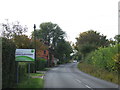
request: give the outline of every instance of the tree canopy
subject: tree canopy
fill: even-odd
[[[60,60],[69,59],[70,58],[70,54],[73,52],[72,48],[70,44],[70,42],[66,41],[63,39],[61,39],[58,43],[56,47],[55,46],[55,50],[54,53],[55,57],[59,58]]]
[[[15,35],[12,39],[15,44],[17,48],[26,48],[24,49],[28,48],[27,49],[31,48],[35,48],[34,45],[35,41],[32,39],[28,38],[28,36],[26,35]],[[36,40],[36,46],[37,50],[43,50],[47,49],[47,46],[46,46],[41,42],[38,40]]]
[[[24,26],[21,25],[19,21],[13,22],[11,23],[7,21],[9,20],[6,20],[6,23],[3,23],[1,24],[3,29],[2,34],[3,37],[10,39],[16,35],[21,35],[26,32],[27,32],[27,28],[28,29],[26,25]]]
[[[47,44],[51,45],[55,46],[58,40],[59,41],[61,38],[62,40],[65,36],[65,32],[63,31],[62,30],[57,24],[54,24],[50,22],[46,22],[41,24],[40,25],[40,29],[37,29],[36,31],[32,33],[32,37],[34,37],[34,33],[35,33],[37,39],[39,39],[44,40],[42,41],[49,43]]]
[[[75,48],[84,55],[98,48],[98,47],[102,47],[110,45],[109,44],[109,42],[107,38],[106,40],[106,36],[102,35],[104,34],[100,35],[101,34],[96,31],[90,30],[85,32],[79,34],[79,35],[80,36],[75,39],[77,40]]]
[[[60,25],[54,24],[51,22],[45,22],[41,24],[40,25],[40,29],[34,30],[36,31],[32,33],[32,37],[34,37],[35,34],[36,38],[43,42],[45,44],[49,46],[49,49],[48,49],[50,53],[51,54],[52,54],[57,58],[61,60],[63,59],[63,55],[65,57],[69,57],[69,56],[72,51],[72,49],[70,43],[65,40],[66,34],[59,26]]]

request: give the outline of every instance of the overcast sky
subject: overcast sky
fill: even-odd
[[[107,36],[107,38],[113,38],[117,33],[118,35],[118,1],[120,0],[0,0],[0,23],[4,21],[5,19],[9,19],[10,22],[13,22],[18,20],[21,24],[26,25],[27,25],[29,29],[28,30],[27,35],[31,35],[30,34],[33,30],[33,24],[37,24],[37,29],[41,23],[44,22],[50,22],[58,24],[61,28],[61,29],[67,33],[67,40],[74,42],[76,41],[75,38],[78,37],[79,33],[81,33],[90,29],[95,30]]]

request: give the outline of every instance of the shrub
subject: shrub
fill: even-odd
[[[37,71],[42,70],[47,66],[47,60],[46,60],[42,58],[37,58],[36,61],[36,70],[39,70]]]
[[[15,45],[11,40],[4,38],[2,38],[2,87],[5,88],[9,88],[14,86],[16,81],[16,67],[17,65],[15,61],[15,48],[16,50]]]
[[[23,78],[26,78],[27,74],[27,70],[28,66],[27,68],[27,62],[19,62],[18,66],[19,65],[18,73],[19,71],[19,82],[20,82],[25,79]]]
[[[85,62],[86,60],[86,62],[98,67],[103,68],[109,71],[117,71],[117,66],[115,60],[116,62],[116,58],[119,56],[115,56],[117,54],[118,55],[118,47],[120,47],[120,45],[117,45],[113,46],[111,48],[111,46],[103,48],[99,48],[99,49],[93,52],[92,52],[87,56]]]
[[[18,69],[19,73],[19,76],[18,74],[19,78],[19,82],[23,80],[27,73],[27,66],[26,68],[27,64],[26,62],[19,62],[19,63],[15,61],[15,53],[16,47],[14,43],[13,44],[12,40],[4,38],[2,38],[2,88],[11,88],[15,86],[16,85],[16,81],[17,77],[16,78],[17,70],[17,66],[19,66],[19,71]]]

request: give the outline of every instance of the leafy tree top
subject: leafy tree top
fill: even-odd
[[[107,46],[108,44],[108,39],[105,38],[107,37],[102,34],[103,35],[99,35],[101,34],[96,31],[90,30],[79,34],[79,37],[76,38],[77,42],[76,43],[77,45],[88,44],[86,43],[91,44],[96,44],[98,46]]]
[[[106,36],[102,35],[104,34],[100,35],[101,34],[96,31],[90,30],[79,34],[79,37],[76,38],[77,42],[76,41],[76,46],[74,46],[76,50],[77,50],[83,54],[85,55],[85,54],[90,52],[98,48],[98,47],[102,47],[110,45],[109,44],[109,42],[107,38],[106,40]]]

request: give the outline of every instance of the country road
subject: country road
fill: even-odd
[[[77,63],[67,63],[69,64],[64,64],[57,67],[55,67],[48,71],[45,76],[45,83],[44,87],[47,88],[87,88],[89,90],[95,90],[95,88],[102,88],[102,90],[104,89],[105,90],[118,90],[118,85],[102,80],[94,77],[82,72],[75,67],[77,67]]]

